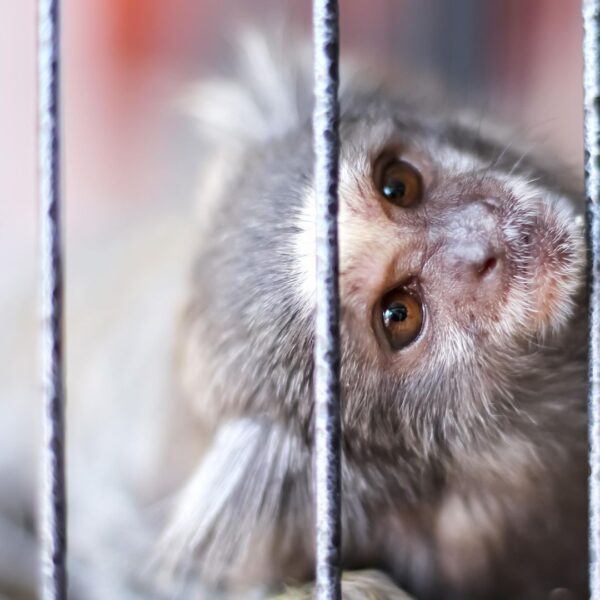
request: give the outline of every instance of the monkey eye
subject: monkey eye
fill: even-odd
[[[375,166],[374,175],[375,184],[383,197],[390,202],[400,207],[407,208],[411,207],[419,203],[422,199],[423,189],[422,179],[418,170],[410,164],[404,161],[388,157],[377,162],[381,164]]]
[[[381,303],[381,318],[385,334],[393,350],[399,350],[411,344],[418,336],[421,330],[423,321],[423,307],[418,297],[403,288],[399,288],[385,295]]]

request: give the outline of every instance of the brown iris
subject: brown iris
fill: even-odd
[[[399,288],[390,292],[384,296],[381,305],[381,317],[385,334],[393,350],[399,350],[411,344],[418,336],[421,330],[423,321],[423,310],[421,302],[417,296],[403,288]]]
[[[400,207],[407,208],[411,207],[417,204],[421,201],[423,193],[423,187],[421,175],[417,169],[410,164],[404,161],[395,158],[391,159],[388,157],[380,159],[375,167],[374,174],[375,183],[379,191],[386,200]]]

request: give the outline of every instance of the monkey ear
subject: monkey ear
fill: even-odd
[[[187,114],[191,116],[199,133],[197,210],[198,224],[209,223],[213,208],[220,200],[230,177],[235,174],[235,164],[242,164],[244,155],[255,147],[282,136],[291,130],[311,123],[313,102],[312,42],[308,34],[303,34],[295,27],[281,19],[268,24],[268,29],[253,27],[238,30],[235,39],[236,50],[233,65],[229,70],[229,75],[211,78],[192,85],[180,97],[179,106]],[[353,60],[344,60],[341,66],[340,96],[353,87],[358,69]]]
[[[185,111],[193,117],[203,139],[219,146],[237,146],[255,142],[263,142],[271,138],[280,136],[290,129],[310,118],[312,105],[311,45],[282,24],[270,28],[268,33],[246,28],[236,35],[237,56],[231,76],[210,79],[195,85],[185,93],[181,103]]]

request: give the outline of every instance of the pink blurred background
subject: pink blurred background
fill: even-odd
[[[124,227],[150,207],[163,203],[185,204],[192,194],[195,169],[193,135],[174,109],[174,99],[185,83],[216,70],[223,55],[231,50],[231,39],[239,22],[265,23],[276,12],[308,31],[310,24],[310,2],[293,0],[63,0],[63,96],[65,217],[69,244],[93,244],[105,230]],[[356,50],[386,64],[404,63],[440,77],[458,97],[473,98],[491,114],[503,115],[539,140],[546,140],[554,152],[579,172],[582,164],[581,57],[581,27],[578,2],[569,0],[375,0],[363,2],[341,0],[343,50]],[[0,3],[0,246],[8,271],[34,272],[36,183],[35,106],[36,68],[35,0],[10,0]]]

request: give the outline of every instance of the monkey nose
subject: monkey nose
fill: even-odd
[[[484,279],[488,277],[491,277],[498,266],[498,259],[495,253],[490,252],[488,256],[484,259],[480,261],[476,261],[473,266],[475,278]]]
[[[446,258],[446,267],[450,275],[449,282],[451,295],[461,302],[488,305],[495,302],[501,294],[503,266],[505,262],[498,247],[489,241],[480,238],[466,241],[459,245],[454,244],[447,248]]]
[[[485,240],[477,240],[471,239],[462,241],[462,243],[454,244],[447,247],[446,253],[446,257],[448,264],[453,272],[458,278],[463,279],[477,283],[484,281],[495,276],[500,269],[501,258],[500,253],[494,245]]]
[[[504,261],[504,254],[498,226],[497,217],[487,204],[473,202],[457,211],[454,221],[447,230],[445,259],[458,293],[467,293],[468,297],[492,299],[498,291],[501,284]]]

